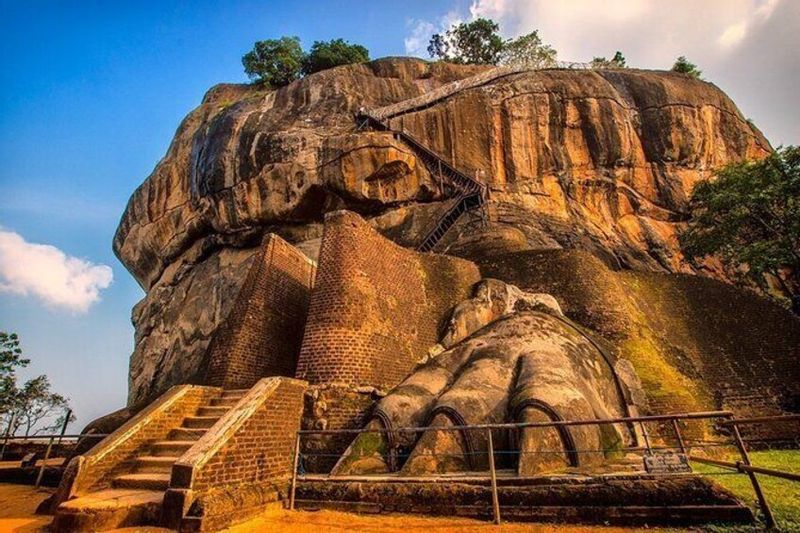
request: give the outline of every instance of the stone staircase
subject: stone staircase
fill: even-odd
[[[243,398],[248,389],[238,390],[225,390],[197,409],[193,415],[184,417],[181,425],[170,430],[166,439],[149,442],[135,452],[133,458],[122,465],[122,473],[116,468],[112,478],[101,484],[109,487],[91,491],[80,497],[64,502],[56,511],[54,530],[59,531],[103,530],[117,527],[153,525],[159,525],[164,492],[169,488],[173,464],[190,448],[226,413]]]
[[[172,429],[167,440],[153,442],[148,448],[135,458],[130,472],[116,476],[112,481],[113,488],[164,491],[169,487],[172,466],[196,441],[200,439],[215,422],[243,397],[248,390],[224,390],[220,397],[211,399],[209,404],[199,408],[195,415],[184,418],[182,426]]]

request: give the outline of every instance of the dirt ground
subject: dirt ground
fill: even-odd
[[[38,516],[34,514],[36,507],[54,491],[50,489],[41,489],[37,491],[34,487],[25,485],[0,484],[0,532],[33,532],[40,531],[52,521],[50,516]]]
[[[267,512],[249,521],[225,530],[226,533],[247,533],[259,531],[286,531],[296,533],[333,533],[357,531],[367,533],[431,533],[455,532],[464,533],[604,533],[631,533],[639,530],[610,527],[585,527],[570,525],[559,526],[539,524],[503,524],[499,527],[487,522],[462,518],[434,518],[403,515],[391,515],[369,516],[322,510],[317,512],[276,510]]]
[[[432,518],[402,515],[369,516],[330,511],[307,512],[272,509],[253,519],[228,529],[227,533],[274,531],[297,533],[371,532],[408,533],[416,532],[435,533],[454,531],[461,533],[550,533],[631,533],[638,530],[621,528],[538,525],[534,524],[504,524],[498,527],[486,522],[460,518]],[[38,516],[34,514],[36,507],[52,493],[52,489],[36,490],[31,486],[0,483],[0,533],[11,532],[20,533],[43,532],[52,519],[48,516]],[[159,528],[127,528],[118,531],[154,532],[167,531]]]

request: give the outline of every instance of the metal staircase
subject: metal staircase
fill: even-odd
[[[432,250],[461,216],[467,213],[479,213],[482,221],[486,220],[486,204],[488,193],[487,185],[471,177],[455,168],[440,156],[428,148],[421,142],[411,135],[403,131],[392,130],[387,123],[366,111],[363,111],[356,117],[360,127],[367,126],[377,130],[391,132],[395,139],[403,141],[415,151],[425,164],[431,173],[439,177],[441,183],[449,189],[456,200],[447,211],[441,215],[434,226],[426,235],[417,247],[418,251],[427,252]]]

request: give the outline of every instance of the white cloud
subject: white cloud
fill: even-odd
[[[544,41],[557,49],[559,60],[585,62],[596,56],[610,57],[619,49],[626,57],[629,66],[653,69],[669,69],[679,55],[684,55],[704,72],[704,77],[718,85],[730,95],[745,115],[753,119],[775,145],[800,143],[800,108],[795,105],[794,88],[800,85],[800,14],[800,0],[563,0],[474,0],[459,13],[466,19],[488,17],[499,22],[504,37],[513,37],[537,30]],[[426,42],[425,30],[416,35],[418,42]],[[427,23],[438,29],[440,21]],[[450,7],[464,4],[453,0]]]
[[[748,11],[744,17],[737,22],[728,26],[720,36],[717,42],[723,47],[732,47],[741,43],[745,38],[753,25],[762,24],[768,20],[777,6],[780,0],[762,0],[761,4],[756,4],[753,9]]]
[[[440,33],[445,31],[453,25],[459,24],[463,20],[456,11],[449,11],[434,23],[426,20],[412,19],[406,24],[412,29],[404,41],[405,50],[408,55],[420,57],[428,57],[427,47],[431,36],[435,33]]]
[[[729,26],[718,39],[719,44],[724,47],[728,47],[737,45],[745,38],[747,31],[747,21],[741,21]]]
[[[34,295],[48,305],[67,309],[79,313],[86,313],[90,306],[100,300],[100,291],[108,287],[113,279],[112,269],[105,265],[96,265],[82,259],[69,256],[54,246],[27,242],[17,233],[0,228],[0,292],[6,292],[22,295]]]
[[[428,41],[431,35],[436,32],[436,27],[430,22],[423,20],[411,20],[408,25],[412,27],[411,33],[404,39],[405,50],[407,54],[415,56],[425,56]]]

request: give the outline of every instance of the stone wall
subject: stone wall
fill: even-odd
[[[356,214],[338,210],[327,216],[319,257],[320,267],[311,301],[296,377],[307,380],[312,384],[337,383],[355,386],[372,386],[387,389],[397,385],[427,354],[427,350],[438,341],[441,330],[452,308],[471,294],[471,288],[480,278],[477,267],[469,261],[440,255],[417,253],[401,247],[382,237]]]
[[[304,254],[276,235],[268,234],[250,269],[229,315],[214,337],[209,349],[206,383],[230,389],[250,387],[261,378],[267,376],[293,376],[296,368],[316,267]]]
[[[382,392],[370,387],[360,387],[315,385],[310,386],[306,394],[302,426],[303,430],[320,430],[359,429],[363,427],[371,415],[376,401],[382,396]],[[338,434],[306,434],[301,441],[302,464],[306,472],[319,473],[329,473],[341,455],[355,438],[356,434],[342,433]]]

